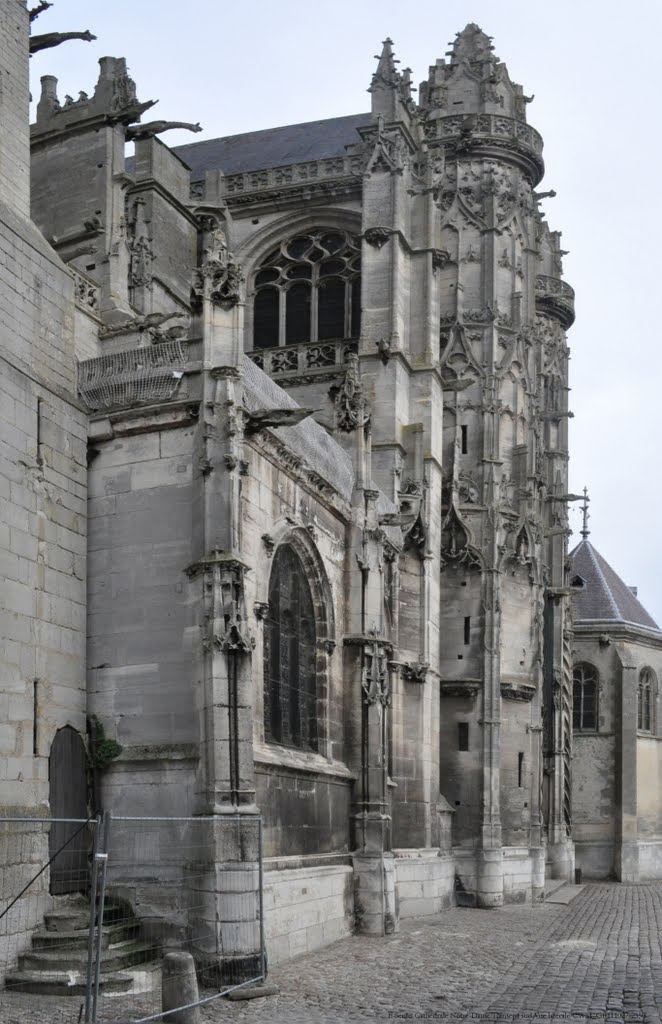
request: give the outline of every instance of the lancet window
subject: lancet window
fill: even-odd
[[[316,668],[316,628],[313,600],[303,564],[292,545],[284,544],[278,547],[274,556],[270,579],[264,648],[264,715],[265,737],[267,741],[313,751],[318,750],[318,722]]]
[[[598,723],[598,673],[594,666],[587,663],[580,663],[573,668],[573,731],[597,731]]]
[[[298,235],[282,243],[263,260],[255,278],[255,293],[253,313],[253,348],[257,349],[311,342],[358,338],[360,330],[360,240],[344,231],[320,229]]]
[[[655,710],[656,688],[656,676],[650,668],[643,668],[640,673],[638,687],[637,712],[637,727],[639,731],[651,733],[655,731]]]

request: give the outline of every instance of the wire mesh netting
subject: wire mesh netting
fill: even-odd
[[[111,409],[118,406],[144,404],[169,399],[175,394],[182,379],[185,361],[181,343],[177,340],[109,354],[78,363],[78,392],[91,410]]]
[[[84,843],[85,868],[71,869],[70,891],[53,894],[52,884],[58,864],[49,851],[55,821],[0,821],[0,845],[3,899],[0,908],[0,963],[6,992],[19,999],[18,993],[37,993],[80,998],[80,1020],[94,1024],[125,1024],[162,1018],[164,1012],[191,1003],[211,1000],[239,985],[265,978],[262,906],[262,838],[260,817],[250,815],[191,818],[106,818],[98,822],[79,822],[81,840],[68,836],[68,846]]]

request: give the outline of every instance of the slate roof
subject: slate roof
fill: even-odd
[[[204,179],[205,171],[215,169],[230,174],[344,155],[346,146],[361,141],[356,128],[371,125],[371,113],[363,113],[257,131],[173,147],[174,152],[191,168],[191,181]]]
[[[573,617],[575,624],[594,621],[621,623],[639,626],[660,632],[659,627],[629,588],[587,539],[583,539],[570,554],[572,562],[572,576],[580,576],[585,581],[585,585],[573,600]]]

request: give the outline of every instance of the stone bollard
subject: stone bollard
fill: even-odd
[[[199,994],[194,959],[190,953],[179,951],[165,954],[162,970],[162,1011],[167,1015],[163,1018],[167,1024],[201,1024],[200,1010],[198,1005],[186,1009],[177,1009],[199,1001]]]

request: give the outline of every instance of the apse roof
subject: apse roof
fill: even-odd
[[[630,587],[626,585],[588,540],[584,538],[570,554],[573,576],[580,576],[584,585],[578,590],[573,602],[573,618],[576,625],[593,621],[621,623],[639,626],[660,632],[659,627],[639,601]]]
[[[357,129],[371,124],[371,113],[363,113],[257,131],[173,147],[175,152],[191,169],[191,181],[202,180],[207,170],[219,170],[229,174],[345,155],[345,147],[360,141]]]

